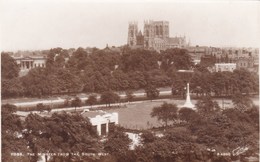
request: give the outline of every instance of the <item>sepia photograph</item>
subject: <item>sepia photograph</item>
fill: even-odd
[[[259,162],[259,58],[260,36],[260,1],[244,1],[218,0],[197,1],[143,0],[139,1],[71,0],[1,0],[0,5],[1,96],[1,162],[8,162]]]

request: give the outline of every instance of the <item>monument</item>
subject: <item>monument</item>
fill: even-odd
[[[193,71],[191,70],[178,70],[179,74],[181,74],[184,79],[186,79],[187,83],[186,91],[187,89],[186,96],[186,100],[184,104],[185,105],[183,105],[179,107],[184,107],[194,109],[195,107],[192,103],[190,97],[189,83],[191,76],[192,78]]]
[[[196,107],[191,103],[191,102],[189,90],[189,83],[187,83],[187,92],[185,104],[181,107],[193,108],[192,109]]]

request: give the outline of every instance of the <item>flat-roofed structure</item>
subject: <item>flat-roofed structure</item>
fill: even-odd
[[[46,60],[48,60],[44,57],[40,56],[35,57],[31,56],[24,56],[26,57],[20,56],[22,57],[13,57],[16,61],[16,62],[20,68],[22,72],[24,70],[29,70],[33,68],[40,67],[46,67]]]
[[[236,63],[216,63],[215,66],[215,71],[217,72],[228,71],[233,72],[236,68],[237,64],[236,66]]]
[[[108,113],[101,111],[94,111],[96,112],[91,111],[89,112],[84,112],[82,115],[89,118],[92,125],[97,131],[98,135],[106,135],[110,132],[114,131],[114,126],[118,124],[118,113],[114,112],[115,113]]]

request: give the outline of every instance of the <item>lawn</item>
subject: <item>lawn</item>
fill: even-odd
[[[118,112],[119,116],[119,124],[124,127],[126,128],[135,129],[140,129],[138,130],[144,129],[148,129],[152,127],[162,126],[162,123],[159,123],[156,118],[152,118],[150,115],[151,112],[154,106],[159,106],[165,101],[167,101],[169,103],[177,103],[175,104],[180,105],[184,104],[184,102],[183,100],[179,100],[163,99],[164,100],[148,101],[144,101],[141,103],[129,104],[128,103],[127,108],[113,109],[106,111],[109,112]]]
[[[107,110],[107,112],[118,112],[119,116],[119,125],[120,125],[126,128],[133,129],[140,129],[138,130],[144,129],[148,129],[152,127],[162,126],[161,125],[163,124],[158,122],[156,118],[152,118],[150,115],[154,106],[159,106],[164,102],[170,103],[174,103],[178,105],[183,105],[185,101],[184,100],[168,99],[160,99],[162,100],[147,101],[143,101],[140,103],[133,103],[126,105],[126,108],[122,108],[114,109]],[[227,99],[224,102],[224,107],[227,108],[233,107],[232,101]],[[252,98],[254,104],[259,105],[259,98]],[[221,108],[222,106],[222,99],[215,99],[218,103]],[[197,100],[192,100],[192,104],[196,104]]]

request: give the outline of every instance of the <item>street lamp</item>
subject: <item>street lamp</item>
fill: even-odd
[[[195,107],[192,103],[190,98],[189,83],[191,76],[192,78],[193,70],[178,70],[178,71],[183,77],[187,79],[187,89],[186,87],[187,91],[186,96],[186,100],[183,106],[180,107],[184,107],[194,109]]]

